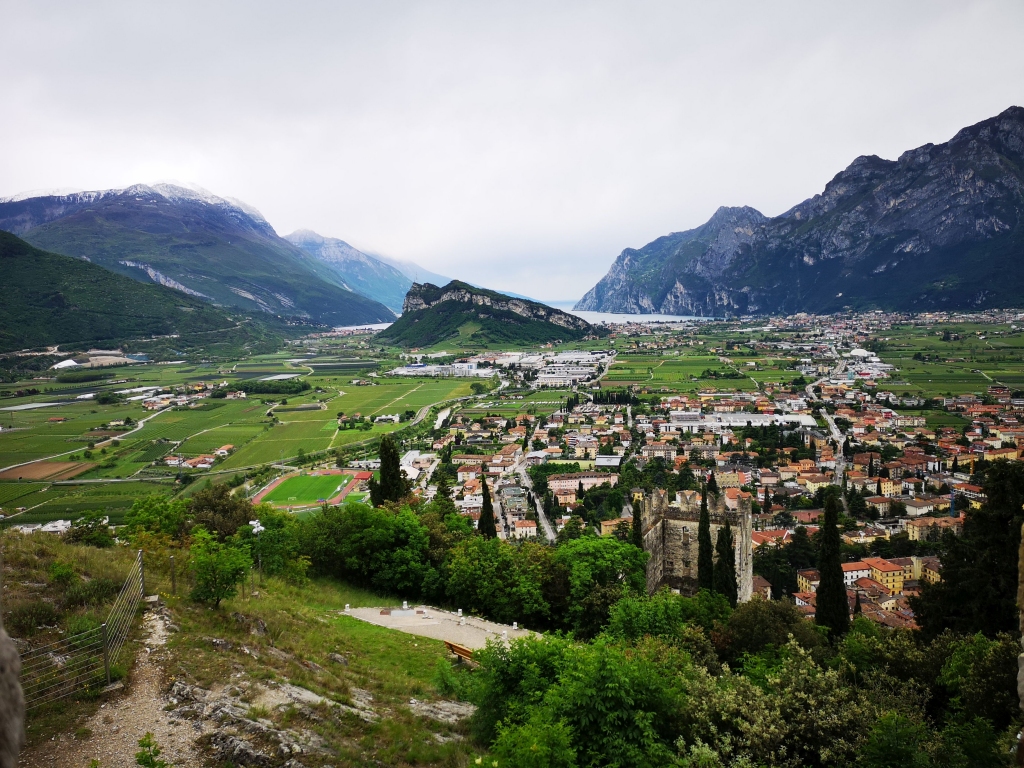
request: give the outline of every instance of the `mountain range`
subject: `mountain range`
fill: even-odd
[[[574,340],[599,333],[590,324],[578,317],[540,303],[479,288],[460,281],[452,281],[442,287],[431,284],[414,284],[405,297],[401,317],[377,336],[380,341],[406,347],[425,347],[444,342],[455,342],[461,346],[480,344],[530,344]]]
[[[951,140],[906,151],[895,161],[869,156],[858,157],[827,184],[823,192],[772,218],[749,207],[722,207],[701,227],[663,236],[641,248],[623,250],[604,277],[575,305],[575,310],[715,316],[754,313],[832,312],[847,309],[889,309],[913,311],[1019,306],[1024,295],[1024,109],[1013,106],[997,116],[960,130]]]
[[[297,244],[279,236],[258,210],[238,200],[223,198],[202,190],[170,184],[136,185],[123,189],[16,197],[0,200],[0,227],[43,249],[84,259],[142,282],[158,283],[215,304],[335,325],[387,322],[392,320],[412,279],[377,257],[364,254],[342,242],[306,232],[294,233]]]

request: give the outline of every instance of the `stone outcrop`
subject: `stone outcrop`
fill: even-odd
[[[444,302],[457,302],[511,312],[521,317],[552,323],[561,327],[578,331],[585,331],[590,328],[589,324],[581,318],[542,304],[475,288],[459,281],[454,281],[441,288],[428,283],[424,284],[414,283],[407,293],[403,305],[403,315],[435,306]]]
[[[7,634],[0,617],[0,768],[15,768],[21,748],[24,742],[24,726],[25,706],[23,694],[19,681],[21,668],[20,656],[12,640]],[[0,557],[0,590],[2,590],[2,557]]]
[[[771,219],[750,208],[720,208],[702,227],[661,237],[640,249],[625,249],[605,276],[577,305],[576,309],[617,312],[710,315],[839,310],[843,308],[946,309],[1013,305],[1024,289],[1024,108],[1013,106],[996,117],[961,130],[949,142],[910,149],[893,162],[874,156],[860,156],[828,183],[822,193]]]
[[[666,491],[657,488],[653,493],[646,495],[640,506],[644,550],[650,555],[647,567],[647,589],[651,594],[664,586],[688,595],[697,593],[698,529],[700,514],[700,503],[698,494],[685,497],[675,504],[669,504]],[[711,495],[709,499],[709,510],[712,541],[716,541],[718,532],[728,522],[734,534],[736,572],[739,602],[748,601],[752,595],[753,565],[752,540],[752,515],[750,501],[740,499],[737,511],[726,508],[724,497]]]

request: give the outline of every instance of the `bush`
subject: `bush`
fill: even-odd
[[[70,564],[56,560],[49,568],[50,583],[62,590],[65,590],[80,579],[74,569]]]
[[[58,614],[55,608],[51,604],[41,601],[33,601],[15,606],[8,614],[4,624],[16,635],[25,637],[32,636],[40,626],[54,626],[58,620]]]
[[[75,615],[68,618],[66,626],[67,635],[67,639],[73,647],[83,647],[92,643],[97,637],[95,631],[100,628],[101,622],[89,615]],[[77,637],[86,633],[90,633],[85,637]]]
[[[65,607],[96,605],[104,603],[117,594],[121,588],[121,582],[108,578],[98,578],[84,582],[80,582],[69,587],[64,595],[64,603]]]

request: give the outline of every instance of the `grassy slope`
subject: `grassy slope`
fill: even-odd
[[[192,604],[181,596],[188,584],[179,565],[176,595],[171,595],[167,553],[146,555],[147,592],[162,594],[180,630],[170,636],[171,661],[165,670],[165,685],[176,679],[205,686],[239,681],[239,671],[248,680],[275,680],[303,686],[343,704],[354,686],[371,692],[380,720],[372,725],[350,716],[324,716],[311,723],[294,712],[264,712],[279,725],[313,730],[322,735],[335,755],[302,757],[305,765],[357,766],[371,764],[395,766],[422,765],[466,766],[477,752],[465,741],[438,742],[435,734],[443,738],[465,734],[465,725],[449,726],[414,716],[408,708],[409,699],[439,699],[433,680],[438,663],[446,663],[443,643],[370,625],[341,614],[345,606],[398,606],[398,601],[323,579],[297,586],[275,579],[266,579],[258,599],[240,595],[212,610]],[[48,567],[56,560],[71,563],[81,576],[124,579],[135,552],[119,546],[108,550],[65,544],[50,535],[23,536],[7,532],[0,537],[7,569],[4,611],[36,599],[60,600],[60,589],[48,584]],[[73,733],[103,702],[93,693],[31,712],[28,733],[30,745],[49,740],[56,733]],[[110,603],[63,612],[57,623],[62,629],[71,617],[86,614],[103,619]],[[237,616],[263,619],[269,632],[264,636],[250,635],[248,625],[237,620]],[[217,649],[208,640],[214,636],[232,642],[231,650]],[[40,644],[57,635],[57,629],[37,634],[32,640]],[[134,643],[128,644],[129,660],[142,649]],[[346,658],[347,665],[330,659],[332,653]],[[127,664],[127,681],[131,685],[131,664]],[[182,552],[176,552],[179,564],[185,560]],[[243,645],[256,656],[241,651]]]

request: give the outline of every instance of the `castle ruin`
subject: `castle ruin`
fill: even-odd
[[[665,586],[686,595],[697,593],[698,529],[700,514],[700,494],[693,492],[683,492],[677,495],[676,503],[669,504],[666,490],[657,489],[652,493],[646,494],[640,505],[644,549],[650,556],[647,567],[647,591],[652,593]],[[708,505],[712,543],[717,541],[718,532],[728,522],[734,535],[738,600],[743,603],[751,598],[753,577],[752,529],[751,503],[749,499],[739,499],[737,510],[728,509],[723,495],[716,496],[711,494]]]

